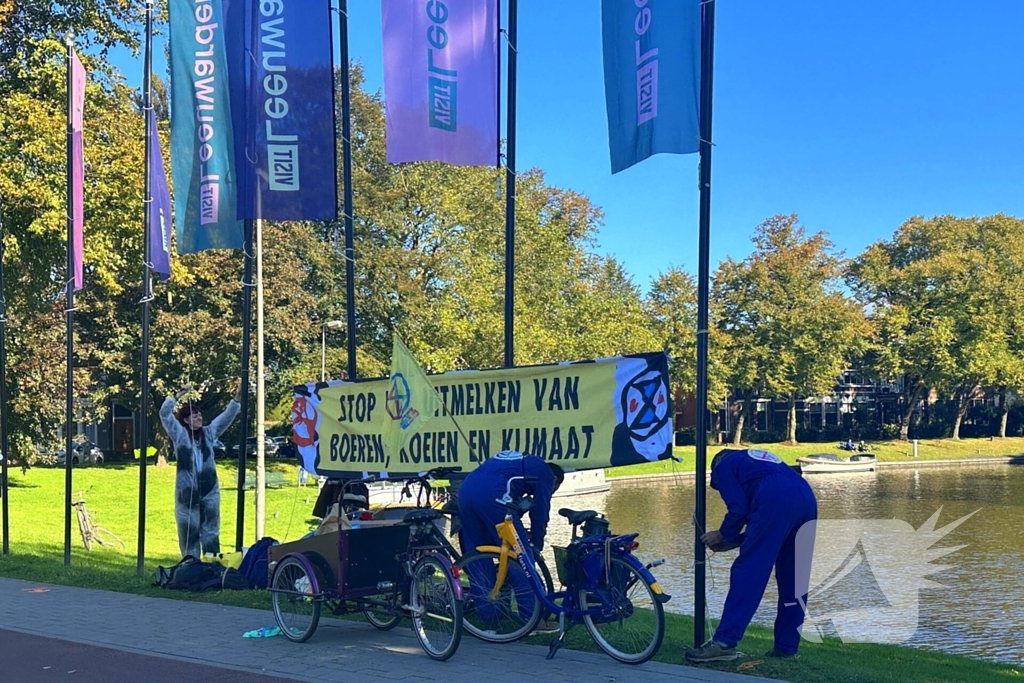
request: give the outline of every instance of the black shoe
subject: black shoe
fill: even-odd
[[[775,658],[791,658],[795,657],[795,653],[789,653],[781,651],[776,648],[774,648],[765,653],[764,657]]]

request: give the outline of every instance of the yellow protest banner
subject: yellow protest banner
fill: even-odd
[[[481,371],[465,371],[426,376],[440,400],[431,417],[445,416],[412,424],[397,449],[389,448],[385,437],[406,414],[408,406],[393,390],[394,378],[348,382],[340,380],[296,386],[293,408],[293,438],[305,469],[328,477],[370,472],[398,475],[422,472],[438,466],[458,466],[469,472],[488,457],[503,450],[519,450],[557,463],[567,470],[581,470],[667,459],[671,455],[673,431],[666,357],[663,352],[577,362]]]

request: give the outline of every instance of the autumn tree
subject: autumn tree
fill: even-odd
[[[672,385],[691,395],[695,394],[697,383],[697,285],[692,275],[678,268],[670,268],[655,278],[645,299],[645,309],[653,331],[661,345],[667,350],[671,361],[669,369]],[[728,376],[731,360],[727,345],[729,340],[716,326],[711,325],[709,341],[708,391],[707,409],[716,412],[718,407],[728,398]],[[711,319],[717,316],[712,312]]]
[[[730,335],[735,366],[733,384],[750,392],[762,389],[773,396],[786,397],[789,403],[786,433],[789,441],[796,443],[796,402],[799,397],[831,391],[850,358],[865,344],[867,330],[860,306],[841,292],[844,263],[822,232],[808,236],[795,215],[769,218],[755,229],[753,254],[741,263],[726,260],[716,280],[716,292],[722,312],[717,323]]]
[[[891,240],[878,241],[856,260],[851,279],[861,299],[872,308],[875,324],[874,355],[878,373],[884,376],[905,376],[901,437],[907,439],[912,415],[926,390],[934,389],[954,402],[955,414],[950,435],[956,439],[971,402],[987,386],[1002,386],[1004,395],[1019,390],[1022,375],[1020,345],[1021,312],[1017,303],[1022,261],[1019,240],[1021,222],[1001,215],[983,219],[943,216],[930,219],[916,217],[901,225]]]

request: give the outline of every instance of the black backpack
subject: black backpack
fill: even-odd
[[[196,592],[214,590],[246,590],[250,588],[248,579],[237,570],[225,567],[217,562],[203,562],[191,556],[187,556],[178,563],[169,568],[157,567],[154,585],[170,589]]]
[[[190,555],[185,557],[176,564],[170,567],[158,566],[155,575],[154,586],[162,587],[172,589],[180,588],[182,583],[187,579],[186,575],[196,571],[195,566],[202,564],[193,556]]]
[[[220,575],[214,576],[210,576],[197,590],[201,591],[218,590],[246,590],[250,589],[249,581],[244,575],[234,568],[225,568],[217,563],[211,563],[216,565],[219,569],[214,571]]]

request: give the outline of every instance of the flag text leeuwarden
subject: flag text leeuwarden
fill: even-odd
[[[284,5],[281,1],[271,0],[260,3],[260,15],[264,18],[277,17],[260,23],[261,62],[266,75],[261,82],[265,96],[264,110],[268,118],[266,122],[266,156],[269,166],[269,188],[273,191],[300,191],[298,134],[274,131],[275,121],[280,122],[289,112],[289,101],[284,96],[288,90],[287,69],[288,59],[283,16]]]
[[[196,49],[194,62],[196,111],[196,118],[199,124],[196,130],[199,144],[196,150],[199,159],[200,187],[200,223],[205,225],[219,222],[220,194],[220,174],[211,172],[207,165],[214,154],[216,123],[213,113],[217,95],[214,73],[216,68],[214,57],[216,33],[219,27],[217,23],[211,23],[214,13],[210,0],[196,0],[195,17],[198,23],[195,30]]]

